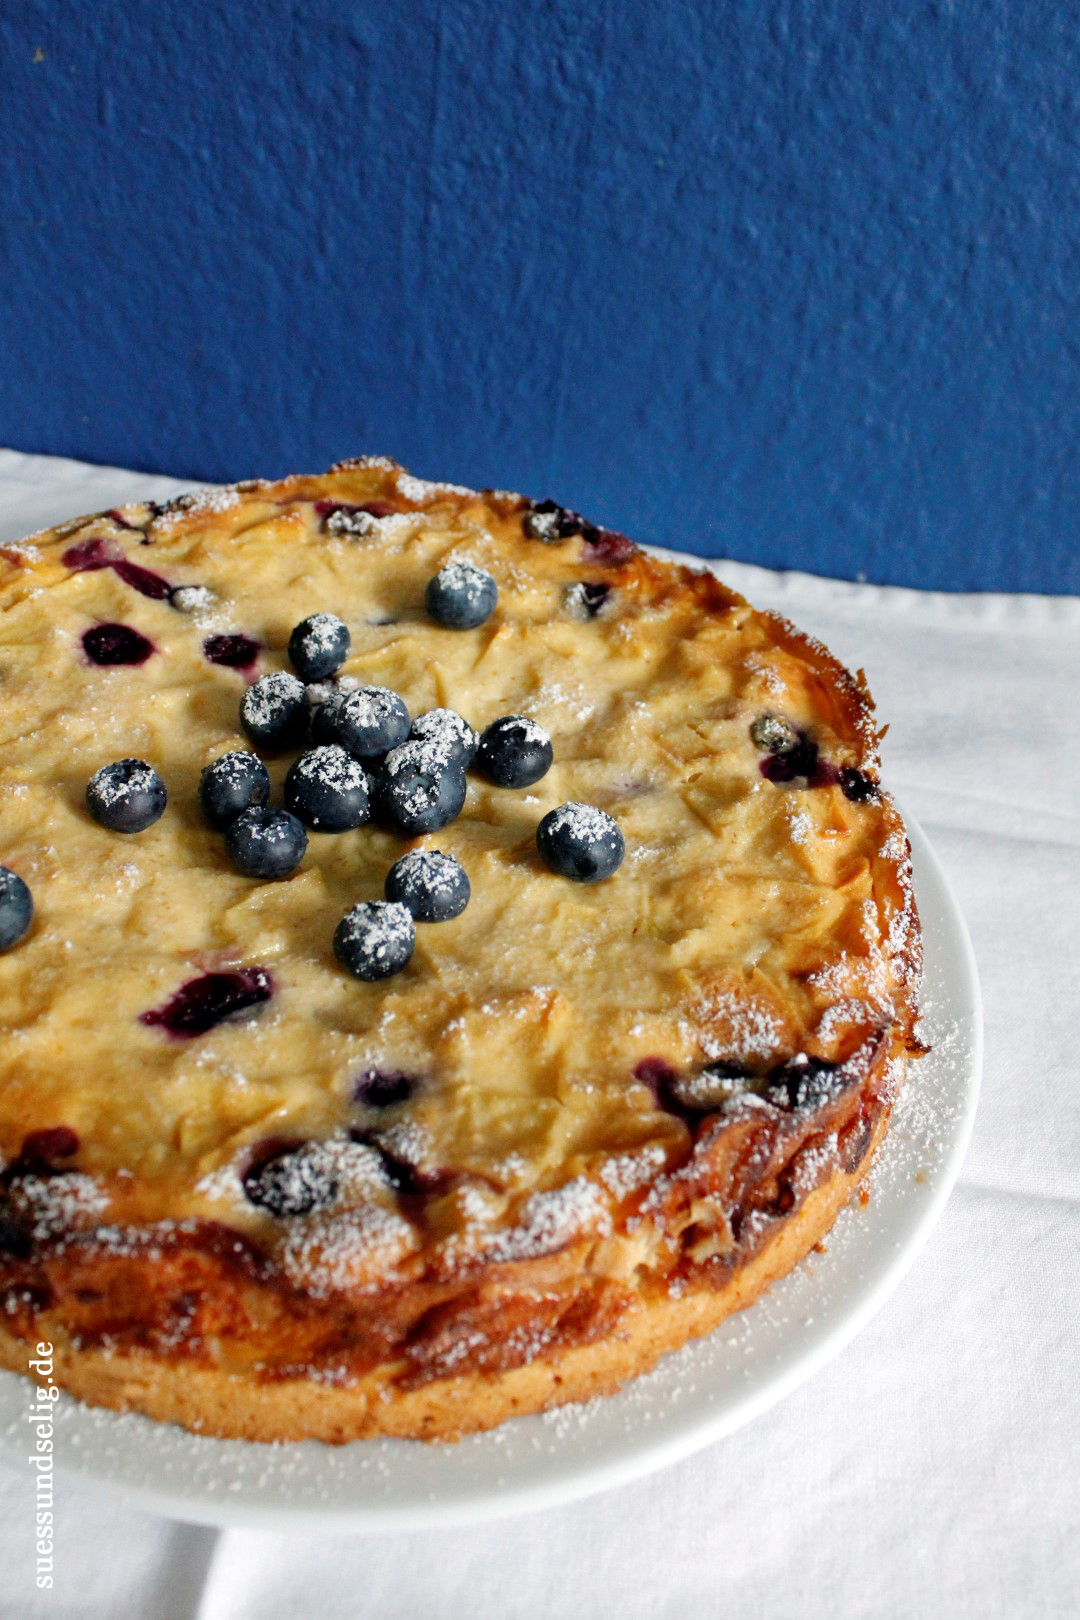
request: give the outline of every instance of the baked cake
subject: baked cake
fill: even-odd
[[[0,1272],[2,1365],[23,1373],[38,1341],[52,1343],[58,1382],[86,1401],[247,1439],[457,1436],[523,1413],[609,1391],[752,1299],[817,1244],[868,1171],[915,1040],[920,941],[905,827],[879,780],[878,740],[865,681],[780,617],[756,611],[712,575],[665,563],[550,501],[418,481],[385,458],[359,458],[319,476],[253,483],[84,517],[2,549],[0,840]]]

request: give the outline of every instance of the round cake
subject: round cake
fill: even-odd
[[[920,939],[905,827],[879,780],[878,739],[866,683],[781,617],[756,611],[712,575],[664,562],[553,502],[419,481],[385,458],[360,458],[318,476],[252,483],[86,517],[0,549],[0,864],[0,1363],[25,1374],[40,1342],[52,1345],[57,1382],[84,1400],[227,1437],[340,1441],[376,1434],[447,1439],[559,1403],[608,1392],[752,1300],[818,1243],[865,1176],[916,1041]]]

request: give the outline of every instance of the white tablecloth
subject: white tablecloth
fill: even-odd
[[[54,1590],[34,1592],[30,1471],[0,1470],[0,1614],[34,1618],[257,1620],[370,1616],[383,1620],[512,1620],[877,1617],[1075,1617],[1080,1611],[1080,1299],[1077,1275],[1080,1222],[1080,954],[1080,599],[947,595],[851,584],[730,564],[722,576],[758,605],[779,607],[867,674],[890,731],[884,749],[885,775],[933,840],[966,915],[980,965],[986,1008],[987,1060],[979,1114],[962,1178],[926,1251],[873,1323],[824,1371],[751,1426],[651,1478],[574,1505],[488,1526],[378,1538],[200,1530],[158,1520],[100,1492],[58,1480]],[[173,480],[0,451],[0,539],[132,498],[176,493]]]

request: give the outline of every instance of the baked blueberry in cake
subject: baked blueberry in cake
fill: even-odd
[[[377,1433],[446,1439],[560,1402],[607,1392],[753,1299],[819,1241],[866,1174],[916,1042],[920,939],[906,833],[881,779],[873,709],[864,681],[784,620],[755,610],[713,576],[664,563],[557,502],[421,482],[387,460],[368,457],[316,476],[255,483],[84,517],[0,550],[0,670],[7,732],[0,774],[0,1362],[24,1372],[29,1344],[52,1341],[59,1381],[82,1399],[225,1436],[343,1441]]]

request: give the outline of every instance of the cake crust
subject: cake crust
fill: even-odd
[[[560,509],[544,535],[545,509],[514,495],[424,484],[377,457],[297,478],[84,518],[0,551],[0,673],[10,716],[1,858],[34,884],[39,920],[24,945],[0,958],[0,1060],[2,1363],[24,1373],[31,1344],[53,1342],[59,1382],[84,1399],[228,1437],[343,1441],[374,1433],[450,1439],[521,1413],[607,1391],[749,1302],[818,1243],[868,1168],[916,1041],[920,944],[906,832],[880,781],[873,707],[864,680],[780,617],[757,613],[713,576],[663,562]],[[291,626],[322,608],[343,613],[354,633],[346,675],[401,690],[412,710],[449,705],[479,727],[502,712],[531,712],[552,732],[558,778],[523,800],[473,782],[460,821],[404,847],[450,849],[474,875],[470,910],[432,929],[414,963],[389,987],[346,983],[319,931],[402,853],[402,839],[367,827],[325,839],[287,883],[261,886],[230,871],[193,806],[198,770],[240,739],[235,711],[251,673],[281,667]],[[627,833],[627,867],[585,895],[541,869],[530,840],[555,795],[604,804]],[[171,808],[136,848],[87,822],[77,786],[102,759],[139,751],[161,766]],[[492,624],[462,633],[432,627],[417,605],[436,565],[461,555],[498,579],[500,607]],[[244,1200],[244,1176],[262,1155],[302,1148],[335,1194],[324,1210],[281,1218]],[[237,974],[250,989],[246,1017],[176,1040],[162,1011],[190,974]],[[128,625],[152,648],[141,662],[87,668],[86,627]],[[778,772],[748,732],[762,714],[795,729],[800,741]],[[401,1082],[390,1107],[371,1103],[371,1074]]]

